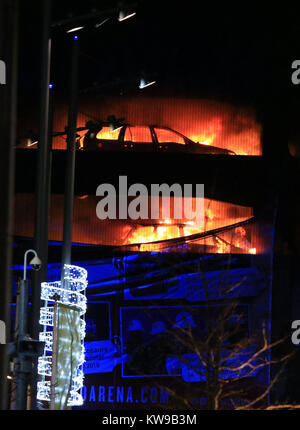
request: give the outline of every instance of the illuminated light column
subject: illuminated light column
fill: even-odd
[[[84,376],[82,367],[85,360],[84,340],[85,334],[85,322],[83,318],[86,311],[86,299],[85,292],[87,285],[87,271],[81,267],[70,265],[64,265],[64,282],[62,288],[61,281],[42,283],[41,290],[41,299],[45,301],[44,305],[40,310],[40,323],[45,328],[39,335],[40,340],[45,342],[44,355],[38,359],[38,374],[41,375],[41,381],[38,382],[37,399],[50,402],[51,400],[51,381],[53,366],[55,366],[60,374],[68,376],[72,378],[70,391],[66,400],[66,406],[79,406],[83,404],[83,399],[80,391],[83,385],[83,380]],[[76,359],[77,367],[71,376],[71,369],[59,362],[54,363],[56,355],[53,350],[55,333],[54,322],[54,306],[55,300],[57,304],[58,316],[59,321],[60,309],[60,305],[63,305],[65,312],[74,312],[74,309],[80,315],[79,324],[71,329],[76,331],[77,336],[80,341],[80,345],[77,349]],[[62,339],[60,337],[59,341],[67,344],[71,342],[68,338]],[[58,384],[55,389],[55,397],[60,394],[60,388]]]

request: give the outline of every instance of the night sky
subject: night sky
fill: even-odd
[[[267,98],[272,99],[288,97],[297,98],[299,91],[290,84],[290,66],[299,51],[297,15],[292,7],[283,10],[278,7],[266,8],[250,3],[239,3],[239,7],[228,4],[197,5],[192,1],[176,2],[168,1],[139,1],[136,9],[137,16],[120,24],[115,17],[96,30],[90,22],[90,29],[78,33],[80,40],[80,90],[87,90],[115,93],[134,93],[141,73],[156,77],[158,84],[150,91],[162,94],[178,94],[190,97],[202,97],[228,100],[233,103],[252,104],[257,105]],[[35,106],[38,102],[38,92],[40,53],[40,2],[30,1],[22,3],[21,20],[22,27],[20,40],[21,56],[19,64],[20,72],[21,107],[30,101]],[[66,94],[68,82],[68,37],[61,28],[53,28],[53,39],[51,80],[61,94]],[[116,1],[61,1],[53,0],[53,23],[68,17],[88,13],[93,9],[102,10],[116,6]]]

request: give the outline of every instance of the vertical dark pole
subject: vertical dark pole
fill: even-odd
[[[26,410],[27,406],[27,396],[28,378],[30,374],[32,369],[31,362],[22,352],[18,354],[18,358],[16,364],[16,410]],[[27,315],[28,313],[28,280],[21,280],[19,287],[18,319],[18,327],[17,342],[22,341],[25,337],[28,331],[28,327],[27,323],[28,319]]]
[[[9,331],[9,314],[8,310],[11,297],[11,290],[10,269],[12,254],[12,232],[14,181],[14,172],[15,166],[14,147],[16,143],[16,119],[17,87],[17,64],[18,42],[18,12],[19,4],[18,0],[0,0],[0,60],[4,62],[6,70],[4,83],[2,80],[3,76],[1,76],[0,91],[0,174],[1,194],[0,225],[0,319],[5,322],[7,336]],[[8,409],[7,376],[8,357],[6,345],[0,345],[0,410]]]
[[[62,255],[62,282],[63,284],[64,269],[63,271],[64,264],[70,264],[71,260],[72,233],[73,213],[74,192],[75,174],[76,137],[77,119],[78,80],[78,59],[79,53],[78,40],[78,36],[73,36],[71,42],[70,76],[70,95],[69,106],[68,123],[67,146],[67,152],[65,184],[64,216]]]
[[[70,71],[69,104],[68,120],[67,145],[66,161],[65,182],[64,213],[62,256],[61,282],[64,286],[64,265],[71,263],[72,232],[73,214],[74,191],[75,177],[76,136],[77,122],[77,110],[78,88],[78,60],[79,54],[78,37],[74,36],[71,41]],[[57,364],[57,348],[59,343],[59,339],[55,334],[56,338],[55,345],[53,342],[52,365],[53,376],[51,379],[51,386],[54,386],[54,390],[51,390],[51,398],[50,409],[55,409],[55,383]],[[58,322],[56,329],[59,329],[59,317]]]
[[[49,187],[50,163],[50,151],[48,126],[49,110],[49,89],[50,71],[51,49],[50,27],[51,15],[51,6],[52,0],[44,0],[42,3],[42,33],[41,62],[40,114],[38,148],[36,187],[35,233],[35,249],[43,263],[41,271],[34,273],[33,278],[31,335],[34,339],[38,339],[39,327],[39,323],[41,282],[46,281],[47,273],[48,247]],[[37,361],[34,369],[31,387],[31,409],[35,409],[37,369]]]

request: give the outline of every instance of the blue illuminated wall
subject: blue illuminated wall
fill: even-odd
[[[129,255],[116,255],[105,258],[73,261],[88,271],[88,286],[87,290],[88,306],[86,315],[87,333],[85,341],[86,355],[84,388],[82,394],[86,401],[82,408],[93,409],[100,409],[112,404],[117,408],[155,407],[166,404],[172,406],[172,402],[164,388],[162,392],[156,384],[162,384],[167,387],[180,381],[190,384],[193,389],[205,379],[177,360],[172,349],[162,346],[168,344],[164,340],[168,330],[178,328],[181,317],[184,325],[187,321],[196,333],[205,333],[207,329],[204,308],[205,303],[209,299],[212,308],[218,309],[234,299],[239,301],[237,312],[243,315],[242,329],[244,336],[248,337],[261,327],[261,322],[269,316],[269,292],[270,282],[269,257],[262,255],[232,255],[228,266],[229,256],[216,254],[206,255],[180,254],[174,255],[153,253],[133,253]],[[55,280],[60,276],[60,264],[48,264],[48,281]],[[182,349],[181,353],[193,366],[198,366],[196,358],[192,351]],[[252,374],[260,383],[267,383],[268,376],[266,372],[262,375]],[[199,393],[193,401],[199,404],[204,401]],[[222,378],[229,379],[236,375],[228,373]],[[22,268],[14,266],[15,274]],[[134,345],[139,345],[138,351],[134,352]],[[229,287],[235,285],[234,291]]]

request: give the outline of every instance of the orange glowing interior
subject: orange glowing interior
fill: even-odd
[[[250,254],[255,254],[259,253],[253,244],[256,240],[251,227],[247,226],[245,227],[236,227],[225,233],[218,234],[202,239],[197,239],[190,242],[191,250],[201,250],[206,253],[224,253],[231,254],[229,253]],[[174,249],[174,246],[159,242],[154,242],[162,240],[162,236],[158,231],[156,236],[155,233],[155,229],[152,228],[147,231],[143,230],[140,235],[136,234],[131,236],[132,243],[140,243],[139,251],[156,251],[166,249]],[[186,243],[189,243],[189,234],[196,234],[194,230],[192,232],[185,228],[181,230],[184,236],[180,236],[180,230],[178,227],[177,231],[167,226],[163,235],[165,240],[170,239],[174,239],[178,237],[184,237]]]
[[[184,144],[185,144],[184,138],[176,133],[170,130],[165,129],[156,127],[154,129],[159,143],[160,142],[172,142],[183,145]]]
[[[130,247],[137,245],[140,251],[162,250],[174,239],[182,240],[197,251],[208,253],[239,253],[254,254],[264,252],[264,240],[254,224],[247,221],[253,217],[253,208],[210,199],[204,199],[205,217],[204,224],[200,226],[191,220],[183,219],[174,219],[172,215],[169,219],[145,220],[126,220],[112,219],[101,220],[96,217],[95,209],[99,199],[95,196],[89,195],[84,198],[76,197],[74,203],[73,242],[87,244]],[[33,237],[34,229],[34,194],[16,194],[15,199],[15,213],[22,213],[22,217],[18,217],[15,221],[14,234],[18,236]],[[64,195],[52,195],[49,229],[49,240],[62,241],[63,211]],[[198,238],[197,235],[217,230],[221,229],[215,234]]]
[[[137,126],[131,127],[133,126],[128,126],[125,132],[124,141],[139,142],[144,142],[148,143],[148,142],[152,143],[152,138],[151,133],[149,127],[141,126]]]
[[[97,139],[110,140],[118,140],[120,131],[120,129],[119,129],[112,131],[111,131],[110,127],[107,127],[105,126],[97,133],[96,137]]]
[[[158,127],[168,127],[182,134],[196,143],[213,146],[231,151],[237,155],[262,155],[261,136],[261,125],[256,118],[255,112],[250,109],[222,102],[207,100],[200,100],[160,97],[154,98],[112,97],[101,98],[100,102],[97,98],[87,99],[81,103],[78,116],[77,127],[84,127],[87,121],[92,119],[105,120],[109,114],[113,114],[117,117],[124,117],[126,123],[139,127],[152,124]],[[54,122],[53,127],[54,131],[64,130],[67,123],[67,108],[63,106],[57,106],[54,115]],[[97,135],[97,139],[118,140],[120,129],[112,133],[108,127],[104,127]],[[31,118],[24,118],[23,135],[28,137],[28,130],[35,130],[36,126]],[[55,137],[52,144],[54,149],[66,149],[66,137]],[[29,147],[25,141],[18,147],[36,148],[36,144]],[[179,143],[184,143],[178,135]],[[78,133],[82,138],[85,132]]]
[[[221,134],[222,128],[222,122],[221,118],[214,118],[207,124],[206,128],[202,133],[198,134],[192,134],[189,138],[195,142],[207,145],[214,145],[215,140],[217,136],[217,135]]]
[[[159,220],[156,224],[151,226],[135,225],[127,236],[125,244],[142,244],[142,250],[151,250],[152,246],[146,246],[154,242],[165,241],[171,239],[184,238],[189,242],[189,236],[195,235],[239,223],[245,221],[253,216],[253,212],[251,208],[207,199],[204,199],[205,215],[205,219],[204,224],[200,226],[196,222],[184,220],[180,221],[172,219]],[[207,252],[222,253],[229,253],[234,252],[256,254],[257,250],[253,243],[249,228],[242,226],[238,226],[220,233],[204,238],[194,240],[194,242],[206,247]]]

